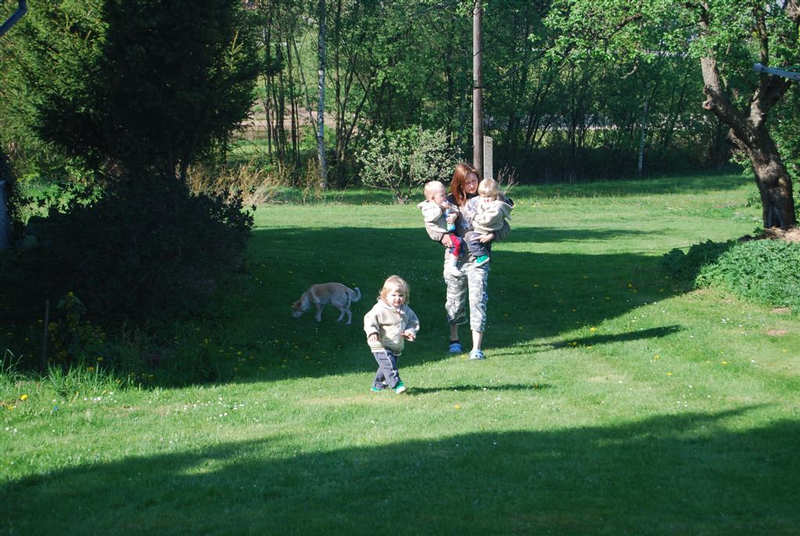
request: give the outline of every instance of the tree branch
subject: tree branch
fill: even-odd
[[[800,5],[797,0],[786,0],[784,7],[784,9],[788,18],[797,24],[800,24]]]

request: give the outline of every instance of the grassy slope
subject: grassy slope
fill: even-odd
[[[272,205],[258,210],[247,272],[221,300],[214,317],[176,328],[176,339],[224,380],[214,385],[120,391],[82,392],[61,399],[46,385],[26,382],[3,386],[7,408],[0,415],[3,533],[309,534],[434,533],[720,534],[793,533],[800,518],[796,506],[800,351],[799,318],[740,302],[714,291],[681,292],[657,270],[662,253],[707,239],[724,240],[750,232],[757,223],[757,209],[743,206],[751,187],[735,177],[517,188],[512,236],[496,245],[492,265],[485,363],[446,355],[440,247],[427,241],[414,205],[360,205],[358,194],[340,194],[336,203],[304,206]],[[423,331],[401,359],[401,373],[410,390],[406,395],[368,392],[374,367],[358,323],[386,275],[402,274],[412,284],[412,306],[421,318]],[[354,325],[337,325],[330,309],[321,323],[288,317],[288,306],[309,283],[332,280],[360,286],[366,298],[354,306]]]

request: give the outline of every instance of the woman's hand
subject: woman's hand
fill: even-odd
[[[409,341],[414,341],[416,337],[415,333],[414,332],[410,330],[406,330],[403,334],[404,338]]]
[[[379,342],[379,338],[377,333],[373,333],[369,335],[367,339],[368,343],[377,343]]]
[[[489,242],[495,238],[495,234],[493,233],[487,233],[489,234],[481,235],[478,240],[482,243],[486,243]]]
[[[445,234],[440,241],[445,247],[449,248],[453,247],[453,244],[451,238],[449,234]]]

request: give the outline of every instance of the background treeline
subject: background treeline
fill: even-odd
[[[543,23],[550,10],[550,1],[511,0],[487,4],[483,20],[483,65],[486,133],[495,139],[495,162],[523,170],[519,177],[525,181],[579,180],[585,178],[630,176],[637,173],[641,150],[645,174],[719,167],[731,156],[718,120],[700,109],[702,86],[698,61],[682,54],[666,53],[647,64],[582,61],[555,54],[558,34]],[[379,131],[395,131],[414,126],[426,129],[444,129],[448,139],[462,155],[471,155],[472,57],[471,2],[416,0],[385,2],[335,0],[327,2],[327,105],[331,127],[328,145],[333,183],[342,186],[357,181],[356,157],[363,141]],[[260,141],[272,160],[294,164],[302,160],[304,151],[313,152],[313,131],[308,128],[307,107],[315,102],[319,12],[316,3],[285,0],[278,2],[250,1],[250,7],[258,15],[260,48],[265,68],[256,115],[264,129]]]

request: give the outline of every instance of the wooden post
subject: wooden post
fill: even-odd
[[[494,179],[493,168],[493,139],[488,136],[483,136],[483,178],[489,178]]]
[[[482,88],[481,51],[481,30],[482,0],[475,0],[473,14],[473,160],[472,164],[480,172],[483,168],[483,135]]]

